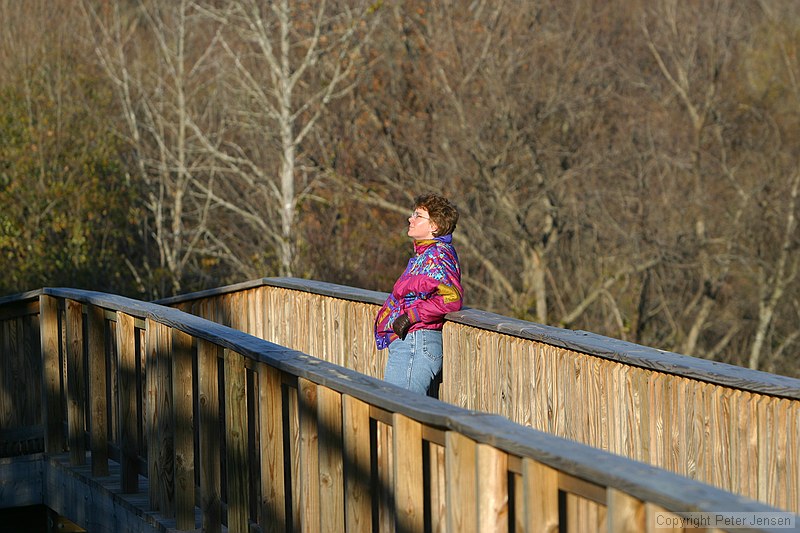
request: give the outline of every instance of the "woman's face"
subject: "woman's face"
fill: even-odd
[[[430,218],[427,209],[421,207],[417,207],[408,219],[409,223],[408,236],[416,240],[433,239],[434,237],[433,233],[437,228],[434,222]]]

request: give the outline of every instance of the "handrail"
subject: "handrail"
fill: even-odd
[[[466,307],[460,311],[448,314],[446,321],[505,334],[575,351],[641,368],[653,370],[747,391],[800,400],[800,379],[747,368],[716,361],[688,356],[620,340],[581,330],[573,330],[538,324],[485,311]],[[161,305],[174,306],[211,297],[248,290],[263,286],[281,287],[351,301],[380,305],[389,294],[300,278],[262,278],[254,280],[158,300]]]
[[[607,507],[609,530],[639,531],[652,512],[776,512],[774,508],[630,459],[515,424],[504,417],[461,408],[402,390],[376,379],[170,307],[92,291],[48,287],[41,292],[41,332],[46,384],[44,413],[49,450],[53,454],[61,426],[48,419],[66,411],[72,464],[79,464],[84,456],[72,452],[90,432],[91,460],[103,459],[100,436],[81,422],[106,394],[92,394],[91,367],[88,402],[82,384],[72,385],[75,373],[83,375],[81,354],[88,354],[87,367],[97,357],[98,317],[111,311],[116,317],[116,351],[120,366],[118,438],[123,469],[122,490],[136,491],[137,464],[144,461],[151,476],[150,491],[160,490],[152,477],[159,458],[173,453],[177,457],[171,495],[151,495],[151,502],[169,508],[160,498],[172,498],[178,529],[194,529],[194,504],[200,500],[208,530],[220,530],[219,481],[206,447],[219,437],[227,453],[227,525],[234,531],[256,517],[266,529],[276,516],[311,528],[330,505],[334,511],[363,505],[362,499],[379,497],[353,485],[364,474],[358,468],[370,468],[382,491],[392,491],[373,518],[381,521],[385,511],[399,530],[417,530],[426,519],[424,509],[439,509],[451,531],[471,516],[488,530],[513,522],[531,527],[558,521],[563,512],[558,490]],[[144,432],[174,431],[174,449],[162,449],[164,441],[140,434],[128,416],[137,415],[135,404],[146,405],[147,417],[158,416],[150,407],[149,390],[164,385],[174,392],[173,427],[164,429],[162,420],[146,420]],[[275,490],[275,481],[292,479],[266,510],[251,510],[247,492]],[[248,442],[255,443],[262,466],[256,479],[248,478]],[[60,394],[54,384],[59,357],[66,357],[67,389]],[[213,435],[214,417],[203,410],[207,408],[225,415],[225,438]],[[61,306],[66,328],[65,355],[56,339]],[[161,361],[170,361],[172,376],[159,378]],[[142,367],[147,388],[133,379],[133,369]],[[217,369],[224,365],[224,387],[216,391]],[[194,486],[199,477],[198,498],[178,492]],[[445,494],[438,494],[431,476],[441,476]],[[201,444],[200,456],[194,456],[191,444],[196,438]],[[194,426],[181,423],[181,416],[198,417]],[[364,521],[363,513],[355,513],[340,520]],[[194,357],[198,375],[192,377],[190,362]],[[297,435],[287,440],[281,431]],[[283,429],[273,425],[283,419]],[[755,526],[751,531],[769,531]],[[123,373],[125,363],[131,375]]]

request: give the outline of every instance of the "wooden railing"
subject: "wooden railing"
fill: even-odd
[[[42,490],[43,502],[66,516],[118,531],[137,530],[136,525],[117,523],[90,506],[111,468],[119,468],[118,492],[146,494],[141,521],[162,528],[246,531],[256,525],[263,531],[554,531],[654,531],[657,517],[689,512],[775,512],[774,508],[631,459],[514,423],[506,417],[470,410],[398,389],[370,376],[382,368],[364,331],[371,322],[372,308],[341,297],[350,290],[330,285],[322,288],[340,292],[336,298],[273,286],[297,281],[265,281],[167,303],[216,319],[212,322],[176,309],[88,291],[56,289],[0,302],[3,356],[36,354],[33,333],[40,334],[40,417],[27,417],[28,426],[44,428],[45,469],[70,468],[73,493],[79,476],[85,493],[56,495],[50,484]],[[288,335],[348,364],[341,366],[245,333],[250,328],[264,336]],[[4,397],[25,386],[4,374]],[[35,386],[18,400],[37,403]],[[38,317],[31,304],[38,298]],[[446,373],[443,391],[450,387]]]
[[[511,421],[656,466],[795,513],[800,512],[800,380],[667,352],[583,332],[543,326],[473,309],[450,314],[444,328],[444,368],[439,397],[445,402],[465,408],[505,416]],[[386,294],[300,279],[266,279],[171,299],[163,302],[380,379],[387,353],[376,351],[372,335],[373,317]]]

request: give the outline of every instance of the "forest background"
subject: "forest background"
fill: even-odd
[[[387,292],[412,251],[405,230],[415,195],[433,190],[449,196],[462,212],[454,239],[463,265],[466,305],[550,325],[586,330],[658,348],[799,377],[800,291],[797,219],[800,179],[800,3],[795,0],[501,0],[444,1],[276,0],[0,0],[0,295],[49,286],[80,287],[151,299],[267,276],[298,276]]]

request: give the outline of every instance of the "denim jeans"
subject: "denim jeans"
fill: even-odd
[[[441,371],[443,364],[443,354],[442,331],[421,329],[408,334],[404,340],[397,339],[390,344],[388,348],[389,352],[384,374],[384,380],[403,388],[423,394],[428,394],[434,380]]]

